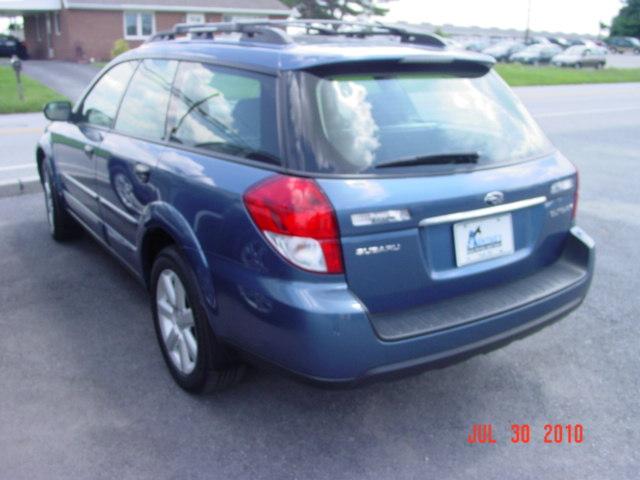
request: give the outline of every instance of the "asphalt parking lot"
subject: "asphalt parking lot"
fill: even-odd
[[[581,192],[578,223],[596,239],[598,251],[597,268],[590,295],[580,309],[550,328],[498,351],[450,367],[406,379],[350,390],[323,390],[263,371],[252,371],[246,381],[227,393],[206,397],[193,397],[176,388],[163,363],[154,336],[146,294],[122,268],[87,237],[59,246],[48,235],[41,195],[0,198],[0,479],[108,478],[395,479],[457,478],[582,479],[636,479],[640,468],[640,421],[637,416],[640,387],[640,285],[638,248],[640,236],[640,84],[529,88],[516,90],[556,145],[581,169]],[[585,443],[556,445],[542,443],[545,423],[581,423],[585,430]],[[496,445],[468,445],[465,440],[472,423],[493,423]],[[510,444],[510,423],[530,423],[533,435],[529,445]]]
[[[607,66],[611,68],[640,68],[640,55],[627,53],[628,54],[615,54],[609,53],[607,56]]]

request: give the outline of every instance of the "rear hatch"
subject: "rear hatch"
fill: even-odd
[[[400,311],[474,292],[526,277],[551,264],[559,258],[570,226],[573,189],[551,194],[551,188],[562,178],[573,178],[574,167],[562,157],[551,155],[527,163],[469,173],[425,177],[391,178],[348,180],[324,179],[319,182],[336,209],[340,227],[346,275],[349,286],[371,314]],[[497,191],[502,193],[503,202],[498,206],[488,205],[487,200],[492,200]]]
[[[314,175],[334,206],[338,217],[347,283],[372,316],[397,313],[430,305],[528,277],[558,260],[571,223],[576,168],[553,148],[516,97],[487,65],[470,62],[415,65],[389,64],[345,65],[291,75],[289,130],[295,133],[289,156],[300,162],[292,167]]]

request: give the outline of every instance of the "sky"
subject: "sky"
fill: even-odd
[[[419,23],[425,22],[437,25],[448,24],[459,26],[472,26],[525,29],[526,25],[528,0],[389,0],[388,5],[391,11],[385,16],[385,20]],[[543,30],[566,33],[597,34],[600,20],[609,24],[622,5],[621,0],[531,0],[530,26],[532,30]],[[0,30],[6,29],[6,20],[0,18]],[[136,3],[132,0],[124,3]]]
[[[437,25],[448,24],[459,26],[471,26],[526,29],[528,0],[391,0],[387,4],[391,11],[384,18],[393,21],[404,21],[412,23],[426,22]],[[618,12],[622,4],[621,0],[531,0],[531,9],[530,24],[532,30],[544,30],[567,33],[597,34],[600,20],[610,25],[611,20]]]

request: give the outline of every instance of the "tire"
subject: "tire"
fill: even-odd
[[[191,393],[206,393],[223,390],[239,382],[244,374],[244,366],[235,362],[226,350],[225,346],[218,342],[210,326],[204,304],[204,299],[199,287],[195,274],[175,245],[162,250],[155,259],[151,274],[151,305],[156,335],[164,360],[178,386]]]
[[[41,179],[44,192],[46,214],[50,232],[54,240],[61,242],[76,237],[79,232],[79,228],[77,224],[67,211],[56,188],[50,169],[46,161],[43,162]]]

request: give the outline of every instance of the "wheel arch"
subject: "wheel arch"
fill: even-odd
[[[43,166],[46,159],[50,159],[52,158],[52,151],[50,141],[50,133],[46,132],[37,144],[35,153],[37,166],[38,174],[42,182],[43,176]],[[51,161],[49,160],[49,165],[51,168],[52,173],[55,173],[55,167]]]
[[[155,202],[148,205],[142,217],[137,240],[137,248],[141,275],[148,289],[151,285],[151,272],[154,260],[163,248],[174,245],[180,250],[195,273],[204,298],[207,303],[212,309],[216,309],[217,305],[213,282],[212,273],[206,257],[199,243],[193,230],[185,218],[173,207],[165,203]]]
[[[36,149],[36,158],[38,175],[39,175],[41,182],[43,181],[43,171],[42,169],[45,157],[45,153],[41,146],[37,145],[39,146]]]

